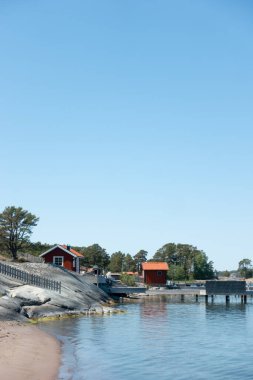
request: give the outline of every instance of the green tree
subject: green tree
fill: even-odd
[[[99,245],[97,244],[93,244],[93,245],[86,247],[82,248],[82,252],[84,256],[84,258],[85,264],[91,267],[95,265],[99,266],[99,268],[103,270],[107,268],[110,262],[110,257],[107,253],[106,250]]]
[[[3,212],[0,215],[0,236],[1,246],[14,258],[12,259],[17,259],[18,252],[30,243],[30,235],[31,237],[33,227],[37,225],[39,218],[27,211],[20,207],[11,206],[5,208]]]
[[[182,266],[172,264],[172,265],[169,266],[169,271],[167,273],[167,278],[172,281],[181,281],[185,279],[185,274]]]
[[[241,277],[248,278],[252,277],[253,271],[252,267],[252,263],[250,259],[244,258],[246,259],[243,259],[239,262],[238,269],[239,272]]]
[[[177,263],[183,268],[184,274],[185,279],[187,280],[191,279],[193,270],[194,255],[198,252],[196,248],[190,245],[186,244],[177,244]]]
[[[33,255],[38,256],[44,252],[48,250],[57,244],[50,244],[38,242],[31,242],[29,245],[24,247],[24,249],[23,249],[25,253],[29,253]]]
[[[174,243],[167,243],[169,244],[165,244],[164,246],[157,250],[152,259],[152,261],[158,261],[167,262],[168,264],[173,263],[175,263],[177,260],[177,245]]]
[[[120,251],[119,251],[112,254],[110,259],[110,263],[108,267],[108,269],[112,272],[122,272],[124,268],[123,267],[125,256],[125,254]]]
[[[208,261],[208,259],[205,253],[201,251],[198,252],[194,254],[194,264],[193,275],[194,279],[203,279],[201,280],[208,279],[213,279],[214,277],[213,261]]]
[[[134,259],[130,254],[126,254],[124,259],[123,266],[123,271],[131,272],[135,272],[136,270],[136,264]]]
[[[133,257],[133,258],[135,262],[136,271],[141,272],[141,264],[142,262],[146,262],[147,260],[147,258],[148,252],[142,249],[143,250],[138,251]]]
[[[170,269],[169,270],[168,277],[173,280],[178,280],[201,279],[214,278],[213,263],[208,261],[206,254],[202,251],[191,245],[187,244],[183,244],[167,243],[157,251],[151,261],[163,261],[168,263]]]

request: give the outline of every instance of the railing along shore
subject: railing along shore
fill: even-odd
[[[43,277],[26,272],[9,265],[1,263],[0,264],[0,273],[7,276],[17,279],[26,284],[27,284],[55,291],[61,293],[61,282],[56,281]]]

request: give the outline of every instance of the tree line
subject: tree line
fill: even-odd
[[[39,218],[21,207],[10,206],[5,208],[0,215],[0,250],[9,254],[14,260],[18,260],[18,252],[23,252],[38,255],[49,249],[52,245],[39,242],[33,243],[30,239],[34,227],[38,224]],[[174,281],[182,280],[205,279],[209,279],[214,278],[214,273],[213,262],[208,260],[207,255],[196,247],[188,244],[183,244],[167,243],[157,250],[153,256],[149,261],[160,261],[167,262],[169,266],[168,278]],[[133,255],[119,251],[113,253],[109,255],[106,250],[98,244],[94,244],[87,247],[72,246],[84,255],[81,265],[88,267],[96,265],[105,271],[118,272],[141,272],[141,263],[147,261],[148,253],[146,250],[142,249]]]

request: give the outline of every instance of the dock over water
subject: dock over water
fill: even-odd
[[[191,296],[196,298],[196,301],[198,301],[200,297],[204,297],[207,304],[211,298],[212,303],[215,296],[224,296],[225,301],[226,303],[230,302],[230,297],[232,296],[241,297],[241,303],[247,303],[247,296],[253,296],[253,291],[247,290],[246,287],[246,281],[237,281],[235,280],[231,281],[227,281],[211,280],[206,282],[206,286],[203,288],[198,287],[194,288],[190,288],[168,289],[164,288],[147,290],[146,294],[150,296],[155,295],[163,295],[180,296],[183,302],[186,296]]]
[[[140,295],[144,293],[148,296],[157,296],[161,295],[168,296],[179,296],[183,302],[187,296],[194,297],[197,301],[201,298],[205,298],[205,302],[208,303],[210,299],[212,303],[215,296],[224,296],[225,303],[229,303],[232,296],[239,297],[241,298],[241,303],[247,303],[247,296],[253,296],[253,291],[246,288],[246,281],[229,280],[225,281],[217,280],[207,280],[205,286],[200,287],[198,286],[184,286],[174,289],[169,289],[165,287],[151,288],[136,286],[128,286],[118,283],[109,285],[100,283],[100,288],[102,289],[111,296],[117,298],[124,297],[128,297],[132,295]]]

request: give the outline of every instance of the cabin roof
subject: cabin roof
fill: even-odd
[[[68,251],[69,253],[69,251],[73,254],[79,257],[83,257],[83,255],[72,248],[69,249],[71,250],[67,250],[67,246],[65,245],[61,245],[61,247],[62,247]]]
[[[167,263],[165,262],[143,262],[142,265],[143,270],[166,270],[166,272],[169,268]]]
[[[68,250],[66,245],[56,245],[40,255],[40,257],[42,257],[51,252],[57,248],[59,248],[64,251],[64,252],[69,254],[74,257],[82,257],[84,256],[80,253],[76,251],[72,248],[70,246],[70,250],[69,248]]]

